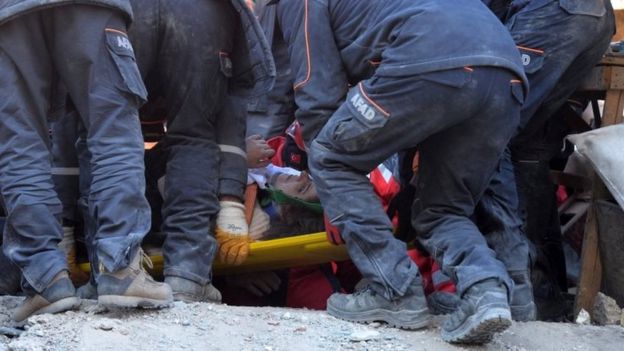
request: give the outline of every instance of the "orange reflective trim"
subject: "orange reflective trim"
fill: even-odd
[[[537,53],[542,54],[544,54],[544,52],[543,50],[530,48],[518,45],[516,46],[520,49],[521,49]]]
[[[128,36],[127,33],[124,32],[116,29],[109,28],[105,28],[105,31],[108,32],[113,32],[119,34],[120,34],[126,37]]]
[[[307,67],[307,73],[306,78],[302,81],[294,85],[295,90],[309,82],[311,75],[311,61],[310,44],[309,40],[308,21],[308,0],[305,0],[304,21],[304,34],[306,47]]]
[[[512,79],[511,81],[510,79],[510,84],[518,83],[522,83],[522,81],[520,80]]]
[[[390,113],[385,110],[384,108],[379,105],[368,96],[364,90],[363,87],[362,83],[360,82],[358,85],[359,89],[361,93],[367,101],[378,109],[386,117],[390,117]]]
[[[473,68],[466,66],[462,68],[466,69],[465,70],[469,72],[473,72],[474,70]]]

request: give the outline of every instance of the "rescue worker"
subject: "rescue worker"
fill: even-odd
[[[169,305],[172,300],[171,290],[166,284],[154,282],[141,266],[140,241],[149,229],[150,211],[144,195],[143,152],[137,109],[145,101],[146,93],[134,60],[133,51],[125,30],[133,16],[128,0],[88,0],[80,4],[67,0],[8,0],[0,3],[0,91],[2,98],[0,109],[0,184],[7,211],[3,248],[5,254],[22,270],[22,285],[26,298],[11,317],[19,322],[34,314],[60,312],[76,307],[79,301],[68,275],[65,255],[57,246],[63,236],[60,220],[61,204],[53,189],[47,125],[46,121],[49,105],[59,92],[58,86],[62,81],[88,132],[87,140],[93,177],[90,185],[89,212],[95,223],[94,243],[102,269],[98,281],[99,304],[132,307],[140,306],[161,307]]]
[[[259,22],[264,31],[267,41],[270,46],[276,67],[276,77],[274,86],[267,94],[250,100],[248,104],[247,135],[250,136],[258,134],[266,140],[281,135],[293,121],[295,108],[294,95],[292,87],[293,81],[292,70],[289,64],[288,51],[275,16],[274,6],[269,5],[272,0],[257,0],[253,7]]]
[[[212,263],[217,253],[222,261],[232,264],[239,264],[246,259],[250,241],[243,202],[247,176],[247,163],[245,151],[246,96],[269,90],[275,75],[273,62],[261,29],[254,16],[243,0],[220,1],[216,0],[197,0],[184,3],[159,0],[131,0],[136,19],[129,33],[136,52],[139,69],[152,99],[146,106],[146,112],[154,105],[163,105],[165,114],[150,117],[166,119],[166,133],[159,146],[166,161],[162,229],[166,236],[163,248],[165,281],[173,288],[174,299],[188,302],[201,301],[221,301],[221,295],[211,284]],[[216,224],[216,237],[212,231]]]
[[[393,237],[392,226],[365,175],[396,151],[420,146],[419,202],[415,203],[413,223],[422,243],[435,257],[444,273],[455,280],[462,301],[457,311],[450,315],[442,327],[442,339],[451,342],[483,343],[511,324],[507,295],[513,285],[505,269],[469,218],[519,121],[519,111],[527,86],[518,51],[504,26],[480,1],[400,0],[393,1],[297,0],[278,0],[277,17],[288,46],[295,82],[296,117],[302,125],[304,138],[309,151],[309,165],[327,216],[346,241],[349,254],[369,285],[353,294],[334,294],[328,301],[327,312],[337,317],[360,322],[380,320],[401,328],[415,329],[427,326],[430,319],[417,266],[407,257],[405,244]]]
[[[537,283],[535,289],[540,307],[540,318],[551,318],[565,310],[561,292],[567,291],[567,281],[560,228],[554,189],[550,176],[549,162],[561,149],[563,135],[554,132],[556,121],[552,118],[600,59],[607,49],[615,28],[613,10],[609,0],[483,0],[506,25],[519,49],[531,89],[522,108],[520,130],[513,138],[496,173],[479,205],[478,213],[480,225],[485,226],[489,243],[506,266],[515,284],[511,297],[512,316],[517,320],[532,320],[536,318],[530,275],[529,245],[523,238],[521,213],[526,221],[526,234],[536,249],[536,267],[546,279]]]

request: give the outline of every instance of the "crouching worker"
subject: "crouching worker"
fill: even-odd
[[[333,294],[328,301],[327,312],[339,318],[360,322],[380,320],[401,328],[415,329],[427,326],[430,318],[417,266],[407,257],[405,244],[393,237],[392,226],[366,176],[376,166],[397,151],[418,146],[421,153],[418,187],[419,200],[415,205],[413,224],[425,248],[434,255],[443,272],[455,280],[462,302],[458,310],[450,315],[442,327],[442,336],[445,341],[483,343],[512,324],[507,297],[513,284],[503,264],[488,247],[484,238],[469,218],[518,122],[520,108],[526,88],[526,80],[518,52],[507,30],[479,0],[457,2],[433,0],[410,1],[279,0],[277,16],[289,49],[295,79],[296,117],[302,125],[304,138],[309,149],[309,165],[321,202],[332,225],[336,226],[344,238],[350,256],[368,283],[367,287],[353,294]]]
[[[57,94],[56,81],[62,81],[86,128],[92,174],[89,198],[89,211],[95,223],[94,241],[97,255],[102,268],[98,288],[100,304],[116,306],[167,306],[173,299],[168,285],[154,282],[140,267],[139,245],[150,226],[150,209],[144,196],[143,151],[137,109],[145,100],[146,96],[126,33],[126,28],[132,17],[129,1],[120,0],[92,0],[80,5],[68,0],[12,0],[0,2],[0,136],[0,186],[7,210],[7,220],[2,250],[22,271],[22,287],[27,297],[12,316],[15,321],[21,321],[34,314],[60,312],[77,306],[79,302],[67,273],[66,255],[57,247],[63,236],[60,220],[61,204],[53,189],[46,118],[51,99]]]

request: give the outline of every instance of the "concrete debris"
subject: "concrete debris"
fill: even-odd
[[[582,325],[586,325],[590,324],[590,316],[588,312],[584,309],[581,309],[577,317],[575,322],[578,324]]]
[[[95,328],[98,329],[106,331],[110,331],[114,329],[114,324],[112,321],[108,320],[102,320],[95,324]]]
[[[99,314],[89,314],[85,305],[75,312],[33,317],[28,330],[13,339],[0,334],[0,351],[131,351],[140,350],[167,351],[171,350],[272,351],[296,350],[301,351],[331,351],[335,350],[374,351],[380,350],[397,351],[419,350],[458,351],[457,346],[448,344],[441,340],[439,327],[445,317],[435,317],[431,328],[417,331],[405,331],[390,327],[382,323],[377,327],[351,323],[331,317],[322,311],[315,311],[273,308],[242,307],[196,303],[192,304],[175,304],[172,308],[160,311],[148,310],[115,309]],[[498,336],[488,345],[478,350],[487,351],[499,350],[520,351],[532,350],[557,351],[592,350],[619,351],[624,343],[624,333],[621,328],[574,325],[563,323],[530,322],[513,324],[509,331]],[[0,326],[9,326],[9,306],[15,298],[0,297]],[[225,321],[236,321],[229,325]]]
[[[375,340],[380,338],[380,334],[378,331],[372,330],[357,330],[359,331],[355,331],[349,335],[349,340],[355,342],[361,342],[371,340]]]
[[[616,325],[620,324],[621,314],[622,316],[622,310],[614,299],[600,292],[599,292],[595,300],[592,316],[592,320],[595,324],[600,325]]]
[[[10,327],[0,327],[0,334],[10,337],[16,337],[23,333],[25,331],[24,330],[16,328]]]

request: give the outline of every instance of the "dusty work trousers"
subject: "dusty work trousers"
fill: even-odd
[[[95,243],[100,262],[111,272],[126,267],[137,251],[139,243],[149,229],[150,211],[144,196],[143,151],[137,109],[147,96],[133,57],[132,48],[124,32],[126,25],[121,14],[105,8],[93,6],[67,5],[34,12],[10,21],[0,26],[0,150],[0,185],[8,213],[4,236],[4,253],[22,269],[25,291],[42,291],[59,271],[67,269],[66,258],[57,246],[62,237],[60,220],[61,204],[53,188],[48,127],[46,121],[51,97],[55,95],[56,79],[63,82],[88,132],[87,143],[90,154],[90,166],[93,175],[89,195],[89,211],[96,224]]]
[[[503,265],[488,247],[484,237],[470,219],[476,204],[487,184],[509,139],[517,126],[523,95],[521,83],[507,70],[488,67],[473,67],[434,72],[410,77],[374,77],[360,83],[351,89],[345,102],[332,116],[310,147],[310,168],[327,216],[339,230],[345,240],[349,254],[360,271],[379,293],[390,299],[402,296],[414,279],[420,279],[417,268],[407,255],[405,244],[393,237],[392,226],[366,176],[376,166],[395,152],[416,147],[420,149],[420,171],[418,181],[419,200],[414,203],[413,224],[421,242],[440,264],[442,271],[455,281],[460,294],[475,283],[488,278],[496,278],[511,288],[512,283]]]
[[[163,248],[164,262],[164,275],[181,277],[204,285],[211,281],[212,265],[218,246],[212,232],[219,207],[218,193],[219,181],[220,150],[217,140],[225,135],[217,135],[217,123],[228,123],[230,133],[240,131],[244,138],[245,120],[232,117],[223,121],[218,120],[222,109],[232,108],[225,105],[229,77],[232,67],[229,55],[233,50],[234,33],[238,26],[238,17],[229,2],[210,0],[181,2],[146,0],[131,0],[136,19],[130,31],[130,37],[135,47],[138,64],[152,100],[146,106],[146,111],[159,111],[156,105],[160,102],[162,115],[144,116],[148,118],[166,119],[167,132],[160,146],[166,161],[166,181],[162,215],[163,219],[162,230],[166,236]]]
[[[610,3],[606,0],[604,9],[598,2],[568,1],[564,3],[554,0],[544,6],[535,8],[529,5],[506,20],[506,24],[521,52],[530,86],[530,91],[521,112],[521,131],[510,143],[511,154],[506,153],[479,206],[482,215],[480,225],[484,226],[491,246],[510,271],[526,270],[529,266],[529,245],[523,237],[522,222],[526,221],[526,235],[536,247],[536,255],[541,267],[555,284],[566,290],[566,277],[561,235],[555,201],[554,188],[550,177],[548,161],[561,149],[562,140],[552,140],[548,121],[564,103],[604,54],[614,31],[614,19]]]

